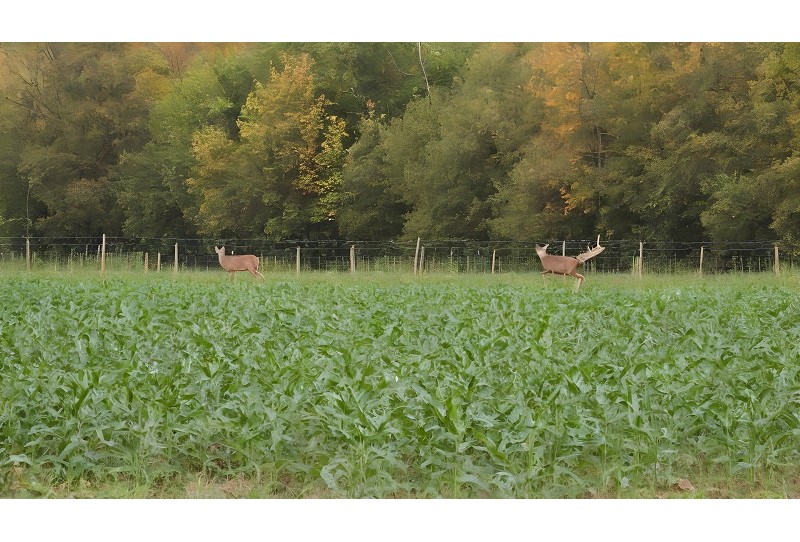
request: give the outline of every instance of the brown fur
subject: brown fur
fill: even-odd
[[[247,271],[256,278],[265,278],[258,270],[259,266],[259,259],[254,255],[225,255],[225,246],[219,248],[215,246],[215,251],[218,255],[219,262],[223,269],[229,272],[232,279],[236,271]]]
[[[541,274],[543,275],[549,273],[572,276],[579,280],[575,288],[579,289],[585,277],[577,272],[577,267],[582,263],[602,252],[606,248],[599,245],[599,236],[598,242],[596,247],[576,257],[571,257],[546,254],[546,250],[549,245],[535,245],[536,252],[542,263],[544,271]]]

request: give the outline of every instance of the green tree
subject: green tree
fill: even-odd
[[[225,137],[236,141],[239,137],[239,129],[236,121],[253,83],[248,70],[239,56],[247,48],[202,49],[194,53],[182,50],[182,61],[172,59],[170,77],[164,88],[151,96],[153,101],[149,125],[151,139],[138,151],[123,154],[116,169],[115,183],[118,202],[125,215],[123,230],[126,235],[133,237],[176,237],[196,234],[199,204],[186,183],[195,164],[191,143],[196,132],[213,127],[222,131]],[[171,59],[176,53],[163,57]]]
[[[273,66],[267,83],[257,83],[247,99],[237,124],[241,141],[235,140],[218,128],[211,127],[198,131],[193,138],[193,153],[197,164],[188,184],[199,200],[198,225],[202,233],[240,235],[266,235],[273,238],[310,237],[328,237],[336,234],[335,220],[341,183],[341,167],[346,155],[343,142],[346,136],[344,120],[326,113],[327,101],[323,95],[315,95],[313,61],[306,55],[294,58],[285,57],[282,72]]]
[[[651,132],[651,152],[646,155],[648,159],[643,165],[642,181],[651,185],[645,205],[639,209],[645,225],[645,235],[685,240],[700,239],[703,233],[700,218],[704,203],[702,183],[718,174],[737,175],[756,166],[753,159],[753,140],[747,138],[747,117],[745,108],[748,101],[748,81],[752,79],[752,67],[745,55],[747,50],[737,44],[699,45],[693,49],[695,57],[689,65],[692,69],[685,77],[680,100],[660,119]]]
[[[26,201],[28,193],[27,184],[17,171],[24,140],[19,137],[18,129],[23,123],[23,111],[9,100],[0,99],[0,236],[20,236],[26,233]],[[9,90],[5,83],[10,79],[4,74],[0,79],[0,93],[4,94]],[[0,52],[0,67],[4,57]]]
[[[372,117],[363,120],[359,126],[360,138],[350,147],[347,160],[342,170],[342,197],[338,213],[340,233],[352,239],[395,239],[403,233],[404,217],[410,207],[403,201],[401,193],[392,182],[389,174],[386,153],[382,144],[386,127],[384,122]]]
[[[785,140],[785,126],[775,114],[761,114],[751,106],[751,89],[764,48],[750,44],[544,44],[535,50],[536,86],[548,105],[541,131],[523,150],[524,156],[511,176],[511,183],[498,193],[498,217],[492,224],[501,235],[559,236],[574,237],[595,229],[607,235],[692,240],[704,237],[703,224],[716,224],[714,236],[724,231],[713,217],[714,212],[728,213],[728,203],[738,184],[726,185],[730,180],[748,178],[785,154],[778,143]],[[750,221],[739,232],[763,232],[763,205],[749,213],[737,214]],[[708,210],[707,198],[712,197],[714,209]]]
[[[527,77],[525,84],[521,86],[521,98],[536,112],[526,116],[535,122],[516,139],[518,158],[509,171],[507,178],[492,199],[496,208],[495,215],[490,224],[495,237],[518,239],[542,239],[579,236],[592,226],[586,224],[586,214],[576,198],[576,190],[579,185],[575,180],[585,159],[595,160],[586,136],[592,132],[582,117],[582,103],[586,98],[586,46],[570,44],[538,44],[530,49],[521,60]],[[513,115],[508,118],[513,123],[521,115]]]
[[[528,46],[505,44],[487,44],[478,48],[463,69],[463,73],[450,90],[433,86],[430,95],[410,103],[401,119],[393,119],[385,132],[383,146],[387,164],[388,182],[396,186],[404,202],[410,207],[404,227],[404,236],[488,238],[488,225],[493,213],[492,198],[498,186],[505,184],[508,171],[518,161],[518,146],[536,132],[541,116],[540,103],[528,99],[527,87],[530,77],[530,70],[523,60]]]
[[[768,201],[763,198],[762,187],[750,176],[733,177],[719,172],[715,177],[707,179],[703,184],[703,191],[709,194],[710,202],[701,213],[701,219],[706,232],[712,240],[737,241],[770,238],[774,235],[770,231],[771,215]]]
[[[60,44],[23,44],[6,49],[14,80],[14,92],[10,97],[23,113],[23,123],[19,128],[23,142],[18,169],[21,177],[30,187],[30,199],[43,203],[46,211],[34,222],[38,232],[52,235],[96,235],[102,232],[116,234],[120,233],[121,215],[115,203],[109,180],[110,173],[122,152],[140,148],[149,138],[146,123],[149,106],[149,86],[167,72],[150,46],[134,44]]]
[[[755,182],[745,188],[754,192],[759,206],[766,205],[771,213],[770,229],[777,237],[796,245],[800,240],[800,163],[800,157],[796,150],[800,141],[800,72],[800,45],[795,43],[782,44],[764,44],[758,45],[764,52],[762,61],[758,68],[758,78],[750,84],[755,124],[764,154],[761,163],[766,165],[757,172]],[[714,218],[710,212],[708,219]]]
[[[63,235],[123,234],[135,237],[195,235],[295,237],[447,237],[540,239],[594,235],[685,240],[775,237],[795,243],[800,220],[797,147],[800,142],[800,45],[791,43],[595,43],[485,44],[453,43],[57,44],[3,44],[0,48],[0,232]]]

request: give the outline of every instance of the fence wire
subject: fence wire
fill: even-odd
[[[420,240],[419,252],[416,241],[298,240],[271,241],[262,239],[183,239],[165,238],[137,239],[105,237],[106,269],[143,269],[146,257],[149,270],[174,270],[176,244],[179,270],[219,270],[219,263],[213,247],[224,245],[228,254],[255,254],[260,258],[262,271],[295,271],[299,260],[301,271],[349,271],[353,269],[366,272],[413,272],[415,260],[421,273],[513,273],[540,272],[541,266],[535,248],[536,242],[451,240]],[[643,273],[680,273],[700,270],[704,273],[757,272],[774,271],[776,245],[779,250],[780,269],[794,268],[800,254],[798,247],[784,245],[774,240],[723,242],[682,242],[666,241],[600,240],[607,250],[583,265],[588,272],[609,273],[637,273],[640,263]],[[99,267],[103,237],[65,238],[0,238],[0,266],[28,265],[32,268],[74,269]],[[595,244],[596,240],[551,240],[540,240],[539,244],[548,244],[548,254],[578,255]]]

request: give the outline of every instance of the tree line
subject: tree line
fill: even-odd
[[[800,232],[800,43],[775,43],[3,43],[0,54],[0,236],[115,236],[142,238],[384,239],[439,238],[528,240],[589,237],[727,241],[773,238],[795,243]]]

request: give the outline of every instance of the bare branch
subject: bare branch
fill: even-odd
[[[414,74],[407,73],[400,69],[400,68],[396,62],[390,50],[387,49],[387,53],[388,53],[394,65],[398,72],[405,76],[411,76]]]
[[[429,103],[431,102],[430,87],[427,76],[422,56],[421,47],[421,42],[418,42],[418,47],[419,59],[426,85],[427,93],[429,99]]]

